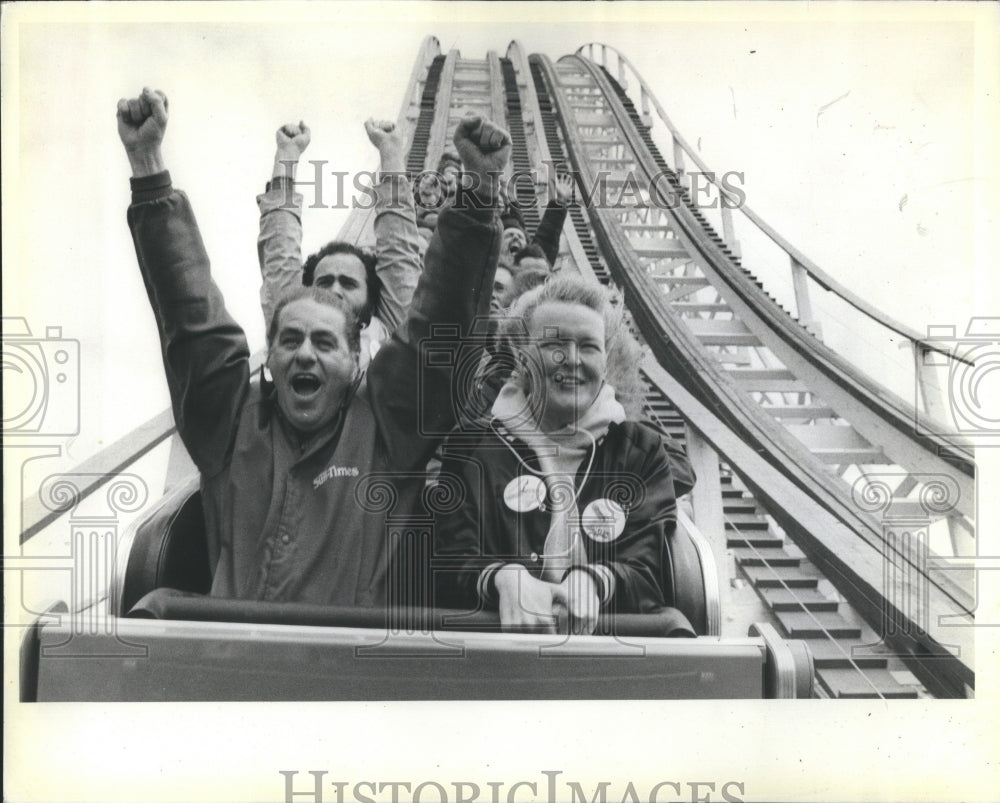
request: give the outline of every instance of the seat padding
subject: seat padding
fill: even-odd
[[[168,587],[199,593],[207,593],[211,587],[211,576],[200,491],[194,489],[171,497],[145,521],[138,526],[128,558],[122,594],[122,611],[128,611],[144,596],[156,588]]]

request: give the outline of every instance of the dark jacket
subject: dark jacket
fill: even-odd
[[[243,332],[225,309],[221,293],[210,277],[209,261],[187,196],[171,187],[168,173],[133,181],[133,202],[127,213],[142,273],[159,330],[167,379],[177,428],[200,473],[215,596],[365,606],[385,604],[387,561],[393,545],[389,516],[406,516],[423,485],[423,465],[454,421],[451,404],[451,377],[446,368],[424,368],[426,347],[454,350],[456,335],[467,331],[475,316],[487,313],[499,247],[499,229],[493,210],[446,211],[442,216],[407,318],[375,358],[331,425],[302,445],[287,425],[269,388],[250,382],[247,343]],[[439,332],[436,323],[455,325]]]
[[[548,202],[537,228],[530,242],[541,247],[545,254],[550,266],[554,266],[558,256],[561,234],[568,211],[567,207],[562,205],[553,199]]]
[[[544,509],[516,513],[505,504],[504,491],[510,481],[529,472],[521,466],[518,456],[534,469],[540,468],[536,456],[529,447],[495,423],[478,433],[457,436],[446,442],[440,481],[450,487],[447,496],[463,499],[455,511],[437,516],[433,570],[436,603],[445,607],[474,608],[482,602],[491,604],[489,597],[481,600],[478,587],[482,571],[498,561],[523,564],[535,577],[540,576],[551,513]],[[676,526],[676,506],[669,461],[659,433],[645,424],[627,421],[610,425],[605,436],[598,439],[591,469],[586,471],[590,456],[585,457],[577,473],[578,509],[582,512],[592,501],[607,497],[619,503],[627,512],[624,531],[616,539],[604,542],[583,538],[589,564],[602,564],[613,572],[615,589],[609,607],[617,612],[647,613],[664,605],[663,592],[672,597],[671,589],[660,590],[665,537]]]

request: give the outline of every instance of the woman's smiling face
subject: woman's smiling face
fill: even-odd
[[[594,401],[604,383],[606,375],[605,328],[603,316],[593,309],[578,303],[547,301],[537,307],[527,323],[527,327],[533,354],[526,355],[527,369],[531,378],[530,404],[543,431],[551,431],[575,423]]]

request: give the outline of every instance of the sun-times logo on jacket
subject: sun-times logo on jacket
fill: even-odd
[[[314,489],[317,489],[330,479],[336,477],[355,477],[359,476],[359,468],[356,466],[342,466],[331,465],[314,478],[313,483]]]

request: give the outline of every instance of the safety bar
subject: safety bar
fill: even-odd
[[[148,593],[128,613],[129,618],[145,618],[242,623],[335,627],[370,628],[396,630],[498,632],[502,629],[499,616],[495,611],[471,610],[392,608],[366,608],[215,598],[172,589],[161,588]],[[604,614],[599,617],[595,635],[604,635],[663,638],[694,637],[694,632],[684,615],[674,608],[666,607],[647,614]],[[541,632],[540,628],[524,627],[515,630],[522,633]]]

